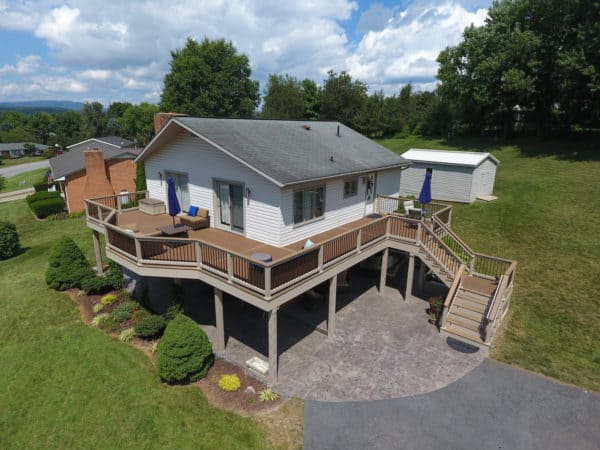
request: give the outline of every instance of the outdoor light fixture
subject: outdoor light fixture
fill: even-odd
[[[249,204],[249,202],[252,192],[250,188],[248,187],[245,188],[245,193],[247,200],[247,204]]]

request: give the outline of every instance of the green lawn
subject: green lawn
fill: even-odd
[[[6,167],[18,165],[28,163],[34,162],[41,161],[46,158],[38,156],[25,156],[18,158],[4,158],[0,159],[0,167]]]
[[[600,345],[598,341],[600,272],[600,144],[596,141],[558,141],[547,143],[524,139],[508,145],[488,139],[453,140],[433,140],[411,137],[406,139],[382,140],[382,144],[400,153],[410,147],[492,152],[501,162],[496,178],[495,193],[500,199],[488,204],[480,202],[470,205],[457,205],[453,214],[453,228],[475,251],[515,259],[519,262],[510,316],[503,335],[491,355],[497,359],[593,390],[600,391]]]
[[[25,172],[10,177],[6,177],[7,182],[5,188],[2,190],[0,192],[5,192],[19,190],[28,188],[32,187],[36,183],[45,182],[48,169],[46,168],[42,168],[27,172]]]
[[[267,447],[264,433],[254,420],[223,412],[210,406],[199,389],[185,386],[171,387],[161,384],[154,367],[142,352],[84,324],[69,296],[48,290],[43,279],[49,250],[56,237],[65,234],[74,238],[91,259],[92,255],[90,232],[82,219],[45,222],[34,221],[24,201],[0,204],[0,218],[16,222],[26,251],[18,256],[0,263],[0,448],[263,448]]]

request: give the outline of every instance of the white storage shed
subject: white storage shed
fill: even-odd
[[[400,194],[404,196],[419,195],[427,169],[432,171],[432,199],[440,200],[471,203],[479,196],[492,194],[495,180],[496,170],[499,163],[498,159],[489,153],[477,152],[447,151],[424,149],[410,149],[401,156],[411,162],[410,166],[402,172],[400,183]]]

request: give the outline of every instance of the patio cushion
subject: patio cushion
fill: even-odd
[[[189,217],[194,217],[197,215],[199,208],[196,206],[190,206],[187,213]]]
[[[209,212],[208,210],[203,208],[199,208],[197,214],[198,217],[204,218],[208,218],[209,216]]]

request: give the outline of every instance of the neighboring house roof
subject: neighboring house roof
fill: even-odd
[[[85,148],[97,148],[97,144],[104,144],[101,149],[110,147],[117,148],[124,148],[129,147],[135,143],[128,139],[122,137],[116,136],[105,136],[103,137],[91,138],[71,145],[66,147],[68,149],[81,146],[83,144],[89,143],[89,146]]]
[[[179,126],[211,144],[281,187],[287,185],[310,181],[391,168],[404,167],[410,165],[405,159],[348,127],[338,122],[203,118],[191,117],[173,117],[150,143],[136,160],[143,160],[166,141],[161,137],[170,127]]]
[[[0,143],[0,151],[21,150],[23,150],[25,145],[27,144],[31,144],[35,146],[37,151],[38,150],[44,150],[48,148],[48,146],[46,145],[34,143],[22,142],[19,142],[15,143]]]
[[[463,166],[472,167],[476,167],[488,158],[497,164],[499,164],[499,160],[489,153],[477,152],[448,151],[425,149],[410,149],[401,155],[408,160],[414,162],[421,162]]]
[[[85,168],[84,151],[77,151],[63,154],[49,159],[50,166],[53,178],[56,179],[66,176],[84,169]],[[142,148],[113,149],[103,150],[103,156],[105,161],[117,159],[133,159],[141,153]]]

